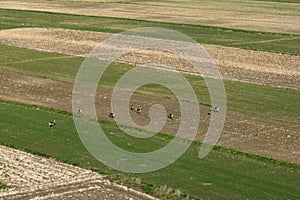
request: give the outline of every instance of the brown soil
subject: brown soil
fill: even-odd
[[[295,4],[287,4],[275,2],[237,0],[233,1],[213,1],[205,0],[200,2],[186,1],[179,2],[151,1],[147,2],[131,1],[107,1],[89,0],[93,3],[84,1],[79,2],[69,1],[70,2],[39,0],[2,0],[0,3],[0,8],[5,8],[25,10],[35,10],[74,14],[113,17],[124,18],[141,19],[155,21],[174,22],[179,23],[198,24],[233,28],[262,31],[275,32],[294,33],[299,34],[300,30],[298,25],[300,20],[299,13],[299,6]]]
[[[300,56],[296,56],[286,55],[264,52],[246,50],[234,48],[208,45],[203,45],[214,60],[215,60],[221,74],[224,79],[240,81],[286,88],[300,89],[300,73],[298,69],[300,65]],[[84,56],[90,52],[97,44],[110,36],[109,34],[84,31],[79,31],[60,29],[23,28],[23,29],[0,30],[0,43],[15,46],[52,52],[56,52],[69,55]],[[176,66],[177,70],[189,73],[195,72],[193,68],[187,64],[184,60],[180,59],[175,55],[165,52],[160,52],[149,50],[142,50],[125,55],[118,61],[127,63],[144,64],[147,60],[147,63],[159,63],[171,66]]]
[[[109,199],[118,200],[120,199],[153,200],[157,199],[150,196],[118,184],[112,183],[110,181],[106,180],[99,174],[73,166],[61,163],[51,159],[44,158],[6,147],[0,145],[0,181],[8,184],[11,188],[0,192],[0,199],[12,200],[21,199],[84,199],[88,200]]]

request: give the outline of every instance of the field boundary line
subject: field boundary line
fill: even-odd
[[[293,40],[300,39],[300,37],[293,37],[291,38],[281,38],[277,39],[265,40],[258,41],[248,42],[241,42],[231,43],[231,45],[235,45],[246,44],[254,44],[258,43],[256,44],[263,43],[273,42],[280,41],[288,41]]]
[[[77,56],[73,56],[69,55],[70,56],[60,56],[47,58],[43,58],[29,59],[21,61],[13,62],[7,62],[0,65],[16,64],[25,63],[39,61],[53,60],[58,59],[74,58]]]

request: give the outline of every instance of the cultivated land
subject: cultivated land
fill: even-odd
[[[3,199],[88,199],[86,200],[109,199],[117,200],[121,199],[152,200],[156,199],[151,197],[150,196],[128,188],[124,186],[116,184],[104,179],[100,174],[94,172],[70,165],[61,163],[49,158],[45,158],[27,153],[14,149],[2,146],[0,146],[0,152],[1,156],[0,161],[0,180],[5,182],[11,189],[0,192],[0,198]]]
[[[183,1],[138,1],[134,0],[112,1],[83,0],[79,2],[65,1],[29,0],[16,1],[6,0],[0,2],[0,7],[5,8],[13,9],[46,11],[64,13],[86,15],[138,19],[163,22],[169,22],[191,24],[197,24],[230,28],[234,28],[248,30],[289,33],[298,34],[300,33],[299,23],[300,19],[300,9],[296,0],[292,1],[280,2],[237,0],[220,0],[216,1],[204,0],[200,2],[191,0]]]
[[[101,8],[101,17],[0,9],[0,89],[0,119],[1,135],[0,144],[13,147],[83,167],[106,175],[108,179],[123,183],[162,198],[207,198],[218,199],[222,198],[237,199],[299,199],[300,152],[299,79],[299,44],[298,7],[293,0],[282,0],[274,2],[260,1],[217,1],[209,4],[205,1],[201,4],[190,1],[173,3],[153,1],[127,1],[103,3],[49,1],[0,1],[0,8],[30,9],[65,13],[89,15],[98,15]],[[217,62],[220,71],[227,80],[224,81],[227,94],[228,114],[223,132],[216,148],[204,160],[197,157],[201,143],[195,142],[185,155],[167,168],[151,173],[136,175],[120,173],[104,166],[94,159],[81,144],[72,120],[71,107],[71,97],[74,78],[83,58],[97,43],[110,35],[124,30],[145,26],[163,27],[181,31],[202,44]],[[182,60],[167,52],[144,50],[128,54],[122,57],[106,71],[100,82],[96,97],[97,114],[109,138],[120,147],[133,152],[148,152],[159,148],[168,143],[176,132],[180,121],[179,105],[175,97],[170,91],[156,85],[148,85],[140,89],[133,95],[131,102],[144,108],[142,114],[131,113],[134,121],[142,125],[149,123],[148,108],[155,103],[163,104],[167,111],[175,114],[175,120],[168,120],[162,132],[170,134],[159,134],[147,140],[138,139],[124,135],[109,118],[111,92],[116,81],[133,66],[127,64],[161,63],[169,65],[183,72],[197,93],[201,109],[201,119],[197,139],[201,141],[207,129],[209,117],[206,113],[210,105],[210,99],[204,81],[200,78],[191,74],[191,68]],[[112,188],[103,186],[97,180],[98,175],[90,172],[95,178],[65,185],[61,189],[51,186],[48,192],[35,187],[36,181],[42,177],[35,174],[37,179],[30,178],[32,168],[26,166],[36,166],[36,163],[23,164],[24,159],[14,156],[16,151],[3,147],[1,154],[13,155],[14,159],[0,160],[1,170],[10,172],[18,166],[28,169],[29,178],[24,189],[10,189],[1,195],[6,195],[15,190],[29,196],[28,185],[35,189],[30,195],[40,196],[55,198],[69,198],[68,190],[80,192],[71,192],[74,198],[90,195],[106,195]],[[3,172],[0,178],[0,188],[17,184],[19,179],[6,179]],[[59,124],[53,129],[47,128],[47,122],[55,118]],[[38,165],[52,163],[57,164],[54,160],[43,159]],[[45,178],[51,182],[47,174],[57,173],[47,168]],[[215,27],[219,23],[228,28],[248,29],[241,30]],[[122,189],[113,188],[117,195],[123,195]],[[153,22],[134,19],[159,20],[164,22]],[[67,170],[61,170],[58,174],[70,174]],[[39,158],[26,154],[35,160]],[[175,24],[181,21],[188,24]],[[282,33],[267,33],[270,31]],[[258,30],[262,32],[247,31]]]
[[[279,87],[296,89],[300,90],[300,73],[298,69],[300,64],[300,56],[289,55],[255,51],[211,45],[203,45],[212,58],[216,63],[221,74],[224,79],[267,85],[275,87]],[[93,50],[98,44],[112,35],[112,34],[73,30],[59,29],[47,28],[49,29],[33,28],[19,28],[19,29],[0,30],[0,43],[3,44],[26,48],[59,53],[76,56],[85,56]],[[140,50],[128,54],[120,59],[119,62],[139,65],[150,64],[161,64],[173,67],[179,71],[189,73],[197,73],[196,69],[184,60],[170,53],[147,50]]]

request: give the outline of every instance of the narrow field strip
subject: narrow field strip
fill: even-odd
[[[290,38],[282,38],[276,39],[266,40],[258,41],[248,42],[244,42],[232,43],[230,44],[235,45],[250,44],[255,44],[264,43],[268,43],[282,41],[291,41],[295,40],[300,39],[300,37],[292,37]]]
[[[5,63],[1,63],[2,66],[3,64],[3,66],[16,64],[27,63],[40,61],[55,60],[62,60],[67,59],[74,58],[74,56],[60,56],[56,57],[42,58],[41,58],[22,60],[23,61],[19,61],[13,62],[15,61]]]

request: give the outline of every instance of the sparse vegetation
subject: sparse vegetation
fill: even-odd
[[[8,188],[9,187],[5,184],[0,182],[0,190]]]

